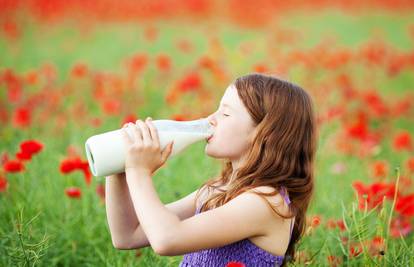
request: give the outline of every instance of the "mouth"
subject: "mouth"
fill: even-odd
[[[207,143],[209,143],[209,142],[212,138],[214,136],[209,136],[211,137],[206,138]]]

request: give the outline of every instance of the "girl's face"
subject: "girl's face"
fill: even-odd
[[[250,146],[253,136],[255,127],[253,121],[238,95],[237,90],[232,83],[226,90],[221,100],[217,111],[207,117],[213,128],[214,135],[209,139],[205,149],[205,153],[210,156],[216,158],[228,158],[229,160],[236,161],[240,160]]]

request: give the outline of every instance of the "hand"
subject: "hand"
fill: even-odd
[[[158,133],[151,120],[147,118],[145,123],[141,120],[137,120],[136,124],[128,123],[123,126],[121,130],[126,150],[125,173],[127,169],[136,169],[140,171],[146,172],[150,175],[163,165],[170,155],[172,151],[173,141],[167,145],[163,151],[161,151]],[[127,127],[132,131],[132,138],[126,131]]]

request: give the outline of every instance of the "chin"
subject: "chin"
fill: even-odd
[[[205,154],[211,157],[212,157],[216,158],[217,156],[213,149],[211,149],[211,144],[207,143],[205,147]]]
[[[213,151],[215,150],[211,148],[211,144],[207,144],[205,148],[205,154],[211,157],[219,159],[226,158],[229,156],[227,155],[226,155],[217,151]]]

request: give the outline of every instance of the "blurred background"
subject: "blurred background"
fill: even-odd
[[[177,266],[183,256],[166,257],[155,254],[150,247],[126,251],[117,250],[112,246],[104,205],[104,177],[93,177],[90,172],[83,145],[90,136],[119,128],[125,123],[150,116],[155,119],[191,120],[206,116],[215,111],[226,88],[237,77],[254,72],[272,74],[300,85],[312,95],[317,110],[319,139],[316,167],[316,190],[309,212],[306,234],[298,246],[295,265],[350,266],[413,266],[414,168],[413,138],[414,134],[414,2],[382,0],[352,1],[190,0],[140,1],[78,0],[58,1],[48,0],[0,1],[0,266]],[[203,182],[219,173],[222,162],[204,155],[205,143],[199,142],[172,158],[155,174],[154,183],[161,200],[166,204],[179,199],[196,190]]]

